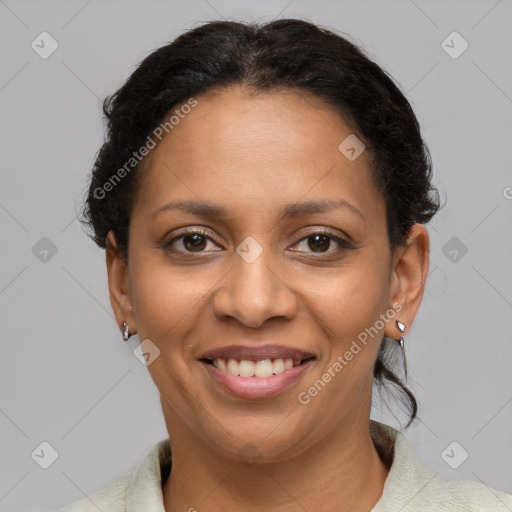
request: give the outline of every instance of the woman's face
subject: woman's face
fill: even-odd
[[[358,418],[368,421],[374,365],[383,333],[396,338],[395,319],[402,318],[400,281],[387,241],[385,202],[371,178],[369,154],[363,151],[354,161],[351,150],[342,152],[338,146],[354,132],[333,108],[308,95],[287,90],[252,94],[238,87],[197,96],[197,105],[179,121],[152,153],[133,208],[129,234],[129,263],[122,288],[127,294],[112,301],[120,324],[125,318],[150,353],[149,371],[159,390],[172,443],[173,432],[187,432],[226,454],[236,456],[250,455],[251,448],[269,461],[283,459],[300,452]],[[184,207],[165,207],[179,201]]]

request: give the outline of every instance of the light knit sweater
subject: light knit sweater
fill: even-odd
[[[491,488],[481,483],[467,480],[445,481],[436,473],[431,470],[420,460],[403,434],[389,426],[370,420],[370,429],[373,441],[381,457],[392,464],[384,486],[383,494],[371,512],[512,512],[512,495]],[[100,490],[59,510],[58,512],[146,512],[164,512],[162,489],[162,469],[167,475],[171,465],[169,439],[164,439],[154,445],[147,457],[139,464],[133,473],[121,477]]]

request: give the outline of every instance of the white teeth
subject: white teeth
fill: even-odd
[[[227,361],[221,358],[217,358],[213,361],[213,365],[223,371],[225,371],[232,375],[244,377],[249,377],[266,378],[270,377],[274,374],[280,374],[286,370],[291,369],[294,365],[293,359],[289,358],[285,359],[277,359],[271,360],[269,359],[258,361],[229,359]]]
[[[227,372],[233,375],[239,375],[239,364],[236,360],[232,359],[229,359],[227,365]]]
[[[241,360],[239,364],[239,375],[242,377],[253,377],[255,374],[255,369],[256,365],[254,361],[245,360]]]
[[[266,378],[264,377],[269,377],[273,375],[273,368],[272,361],[270,360],[261,360],[263,361],[258,361],[255,366],[255,377]]]
[[[282,359],[275,359],[273,362],[273,372],[274,374],[278,374],[283,372],[285,368],[284,367],[284,360]]]

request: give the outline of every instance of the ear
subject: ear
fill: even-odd
[[[136,326],[134,320],[129,278],[128,263],[119,252],[115,238],[114,232],[110,230],[106,238],[106,260],[110,300],[117,323],[121,331],[123,330],[123,321],[126,321],[132,334],[136,334]]]
[[[385,330],[385,335],[393,339],[399,339],[401,334],[396,324],[397,319],[406,326],[406,330],[411,326],[421,303],[428,273],[430,244],[428,232],[423,224],[414,224],[410,229],[405,247],[397,248],[393,262],[391,285],[391,303],[397,314],[392,322],[387,323]]]

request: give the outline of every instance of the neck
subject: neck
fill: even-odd
[[[380,498],[389,469],[379,456],[371,437],[369,420],[362,418],[362,422],[341,426],[331,438],[323,439],[307,450],[292,458],[276,463],[243,463],[205,446],[199,438],[193,438],[189,429],[183,429],[188,439],[185,443],[179,428],[170,431],[180,440],[173,443],[173,463],[171,473],[163,489],[165,511],[170,512],[185,510],[207,512],[236,509],[263,511],[290,512],[309,510],[370,512]]]

